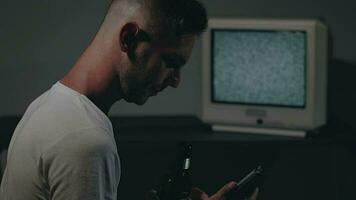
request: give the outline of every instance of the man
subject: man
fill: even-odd
[[[178,87],[180,79],[180,70],[189,58],[197,36],[206,28],[207,21],[205,10],[201,4],[194,0],[114,0],[111,4],[100,28],[94,39],[65,77],[58,82],[54,86],[31,103],[17,127],[15,131],[9,147],[7,166],[1,183],[0,200],[80,200],[108,199],[113,200],[117,198],[117,189],[120,177],[120,165],[119,158],[114,140],[112,126],[107,116],[109,109],[116,101],[123,100],[140,105],[144,104],[150,96],[154,96],[169,86]],[[194,189],[192,197],[200,199],[219,200],[236,184],[231,181],[214,195],[210,197],[199,189]]]

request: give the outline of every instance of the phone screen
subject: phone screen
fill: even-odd
[[[228,193],[227,198],[229,200],[234,200],[245,199],[246,197],[250,197],[258,186],[259,186],[261,182],[262,168],[261,166],[258,166],[249,173],[244,177],[237,182],[237,186],[232,190]]]

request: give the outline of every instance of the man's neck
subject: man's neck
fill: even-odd
[[[114,70],[113,62],[107,62],[112,60],[112,56],[110,59],[105,56],[111,56],[108,48],[106,53],[104,48],[100,48],[94,44],[91,44],[85,51],[72,68],[68,74],[64,76],[60,82],[70,88],[86,96],[101,110],[107,115],[111,107],[114,103],[122,98],[120,83],[118,76]]]

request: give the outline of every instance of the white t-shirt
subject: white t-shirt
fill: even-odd
[[[28,108],[16,128],[11,140],[8,152],[7,165],[1,182],[0,195],[0,200],[117,200],[117,189],[120,177],[120,163],[111,123],[107,116],[85,96],[58,82],[53,87],[35,100]]]

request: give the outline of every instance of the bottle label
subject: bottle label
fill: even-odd
[[[190,165],[190,159],[188,158],[186,158],[184,162],[183,169],[189,169]]]

